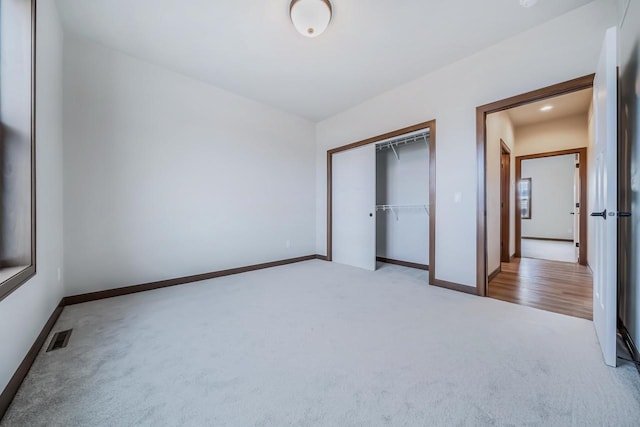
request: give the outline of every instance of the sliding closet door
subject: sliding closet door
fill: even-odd
[[[375,271],[376,261],[376,223],[375,219],[376,177],[376,157],[374,144],[370,144],[361,147],[332,154],[332,258],[334,262],[345,264]]]

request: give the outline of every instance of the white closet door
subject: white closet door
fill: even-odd
[[[376,156],[374,143],[361,147],[333,154],[332,159],[332,260],[338,263],[345,264],[370,270],[375,270],[376,264],[376,214],[375,210],[376,198]]]

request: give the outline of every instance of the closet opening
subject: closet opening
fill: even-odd
[[[435,145],[435,121],[429,121],[327,151],[327,260],[375,271],[379,263],[390,263],[429,271],[429,283],[435,284]]]
[[[429,269],[429,141],[429,128],[376,143],[376,261],[406,266],[425,270]]]

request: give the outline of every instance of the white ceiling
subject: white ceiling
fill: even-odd
[[[288,16],[289,0],[57,0],[65,29],[131,55],[317,122],[370,98],[592,1],[588,0],[540,0],[536,6],[528,9],[521,7],[518,0],[332,0],[334,15],[328,30],[316,39],[305,38],[296,32]]]
[[[579,91],[543,100],[507,110],[513,126],[516,127],[534,124],[582,114],[586,116],[590,107],[593,93],[592,88]],[[546,111],[539,110],[544,106],[552,106],[553,109]]]

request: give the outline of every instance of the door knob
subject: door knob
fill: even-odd
[[[590,216],[595,217],[601,217],[606,220],[606,217],[607,213],[606,209],[601,212],[595,212],[590,214]]]

